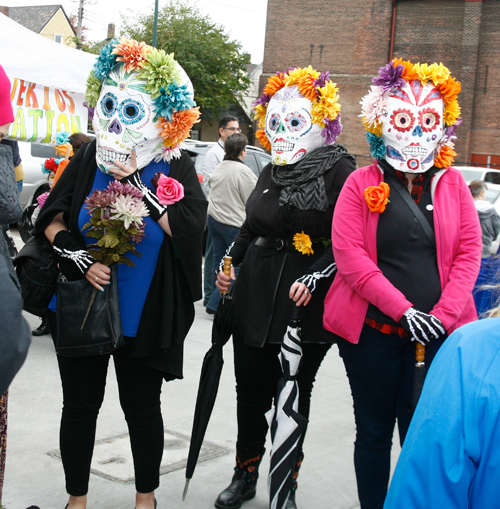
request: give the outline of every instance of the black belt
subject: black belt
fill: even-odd
[[[287,247],[288,241],[277,238],[269,237],[265,237],[259,236],[254,244],[259,247],[278,250],[278,251],[283,250]]]

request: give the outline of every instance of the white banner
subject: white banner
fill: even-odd
[[[37,143],[50,144],[56,132],[65,131],[70,133],[79,132],[87,133],[88,109],[83,105],[84,99],[84,94],[70,92],[56,88],[40,85],[16,78],[12,80],[11,100],[15,118],[9,130],[7,137],[12,139]]]

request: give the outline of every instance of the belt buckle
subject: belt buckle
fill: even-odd
[[[276,239],[275,240],[282,244],[278,247],[276,247],[276,251],[277,250],[279,251],[284,249],[286,245],[284,241],[281,239],[278,238]]]

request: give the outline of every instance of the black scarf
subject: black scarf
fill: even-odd
[[[316,149],[307,155],[296,165],[272,166],[271,177],[273,182],[282,187],[278,205],[287,207],[292,206],[298,209],[305,210],[315,209],[322,212],[326,211],[328,207],[328,200],[326,195],[325,184],[323,175],[342,157],[348,157],[356,164],[355,159],[342,144],[334,144]]]

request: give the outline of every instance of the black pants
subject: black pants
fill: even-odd
[[[408,339],[402,339],[396,334],[385,334],[365,324],[358,344],[353,344],[341,339],[338,343],[340,354],[344,362],[353,397],[356,426],[356,434],[354,460],[359,498],[362,509],[382,509],[387,492],[390,473],[390,458],[394,428],[397,419],[401,446],[403,444],[411,419],[408,409],[413,382],[416,343]],[[445,339],[432,341],[426,348],[425,361],[428,367]]]
[[[246,347],[241,336],[233,334],[235,372],[237,387],[237,419],[238,423],[237,454],[242,461],[255,457],[263,450],[268,429],[268,425],[265,414],[272,406],[276,392],[277,384],[281,377],[282,371],[278,358],[280,344],[265,344],[263,348]],[[303,359],[297,378],[299,389],[299,411],[304,417],[309,418],[311,394],[316,374],[331,344],[314,344],[302,343]],[[300,448],[304,439],[305,431],[300,445]]]
[[[60,433],[60,448],[65,475],[67,492],[73,496],[87,495],[91,462],[95,438],[97,417],[104,397],[106,377],[110,355],[86,357],[58,357],[58,361],[63,390],[63,408]],[[122,350],[117,350],[113,355],[121,405],[128,425],[134,464],[136,490],[141,493],[148,493],[155,490],[159,485],[159,472],[164,444],[164,436],[160,397],[163,377],[161,372],[128,357]],[[49,311],[49,320],[52,333],[56,330],[55,314]]]

